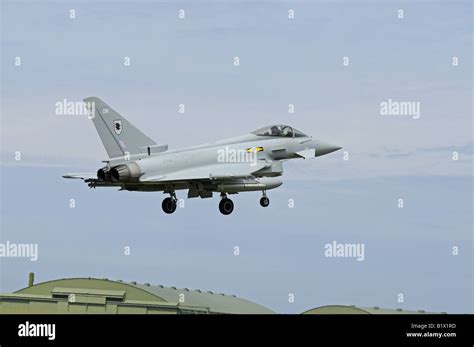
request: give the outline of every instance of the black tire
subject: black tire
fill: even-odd
[[[260,200],[260,205],[263,207],[268,207],[270,203],[270,199],[269,201],[268,197],[262,197]]]
[[[175,212],[177,205],[175,200],[170,197],[168,197],[164,199],[162,203],[162,208],[164,212],[168,214],[173,214],[171,213]]]
[[[228,215],[232,213],[234,208],[234,204],[233,204],[232,200],[228,199],[229,198],[225,198],[221,200],[219,204],[219,208],[220,212],[224,215]]]

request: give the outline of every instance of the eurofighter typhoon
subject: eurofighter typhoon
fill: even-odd
[[[287,125],[273,125],[258,129],[248,134],[208,144],[193,146],[181,149],[169,150],[168,145],[156,143],[97,97],[89,97],[84,100],[97,131],[109,157],[104,166],[95,173],[89,174],[74,173],[64,175],[63,178],[82,179],[92,188],[101,187],[118,187],[122,190],[135,191],[160,191],[170,195],[162,201],[162,210],[168,214],[175,212],[177,205],[176,191],[187,189],[187,198],[211,198],[214,192],[220,194],[219,211],[226,216],[233,212],[234,205],[228,194],[250,191],[262,191],[260,202],[261,207],[268,207],[270,202],[266,192],[281,185],[282,181],[276,178],[283,174],[282,162],[291,159],[300,158],[307,159],[331,153],[342,148],[315,139]]]

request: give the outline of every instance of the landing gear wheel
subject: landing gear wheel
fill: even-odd
[[[225,198],[221,200],[219,204],[219,208],[220,212],[224,215],[228,215],[232,213],[234,208],[234,204],[233,204],[232,200],[228,199],[229,198]]]
[[[168,197],[164,199],[162,203],[162,208],[165,213],[170,214],[174,212],[175,212],[177,205],[175,200],[170,197]]]
[[[260,201],[260,205],[263,207],[268,207],[270,203],[270,199],[269,201],[268,197],[265,196],[261,198]]]

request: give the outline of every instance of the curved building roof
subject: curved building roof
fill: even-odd
[[[408,310],[404,310],[400,308],[396,309],[389,309],[381,308],[376,306],[372,307],[357,307],[354,305],[344,306],[346,305],[327,305],[308,310],[302,313],[305,314],[422,314],[426,313],[428,314],[432,314],[435,312],[425,312],[424,310],[412,311]]]
[[[140,288],[156,295],[164,299],[168,302],[179,302],[179,295],[184,294],[185,304],[189,306],[208,307],[211,312],[218,312],[239,314],[252,313],[265,314],[274,313],[274,312],[262,306],[245,299],[239,298],[234,295],[227,295],[219,293],[214,293],[210,291],[193,290],[185,288],[183,289],[178,289],[173,287],[153,286],[149,286],[142,284],[136,284],[135,287]]]
[[[135,282],[125,282],[106,279],[88,278],[69,278],[49,281],[36,284],[19,290],[14,294],[52,295],[84,294],[87,295],[103,295],[109,297],[121,298],[128,302],[132,301],[135,302],[139,301],[167,303],[188,310],[193,308],[204,309],[211,313],[248,314],[270,314],[275,312],[262,306],[245,299],[239,298],[233,295],[226,295],[209,291],[193,290],[185,288],[181,289],[173,287],[165,287],[160,285],[138,284]]]

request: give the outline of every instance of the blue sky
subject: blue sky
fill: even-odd
[[[470,2],[356,3],[301,2],[221,3],[80,1],[70,2],[2,1],[2,240],[39,243],[40,259],[35,264],[23,259],[1,259],[1,291],[10,292],[24,286],[28,271],[35,270],[39,281],[58,277],[95,276],[213,290],[240,295],[280,312],[298,312],[317,306],[335,303],[473,313],[472,242],[472,11]],[[226,218],[217,212],[217,200],[191,200],[173,216],[164,216],[160,210],[161,194],[90,190],[79,182],[64,181],[60,176],[63,172],[95,171],[107,157],[90,121],[84,117],[55,115],[55,103],[64,99],[75,101],[93,95],[100,97],[159,143],[167,143],[173,148],[239,135],[271,123],[288,123],[317,138],[343,146],[351,158],[345,162],[342,151],[310,161],[286,162],[283,187],[270,193],[271,205],[266,211],[258,207],[258,193],[238,194],[235,214]],[[351,259],[325,259],[324,244],[333,242],[360,242],[366,244],[366,260],[359,263]],[[404,116],[381,116],[379,104],[387,99],[421,102],[421,119]],[[123,256],[124,245],[132,245],[132,256]],[[296,303],[287,303],[288,292],[296,293]],[[22,161],[13,161],[14,151],[22,151]],[[77,208],[68,209],[69,198],[77,199]],[[405,292],[405,302],[398,304],[396,294]],[[180,8],[186,10],[186,20],[177,19]],[[125,55],[132,59],[129,68],[122,65]],[[398,198],[406,200],[402,211],[396,205]],[[14,67],[14,59],[20,55],[23,65]],[[241,246],[241,256],[232,255],[235,246]],[[288,115],[289,103],[295,104],[295,114]],[[177,111],[181,102],[187,107],[184,115]],[[450,250],[457,245],[461,253],[454,257]],[[459,151],[459,161],[452,161],[452,151]],[[295,199],[295,209],[288,209],[288,199]],[[76,11],[76,19],[68,19],[70,8]],[[289,9],[295,9],[295,19],[288,20]],[[341,65],[344,55],[350,58],[349,66]],[[240,67],[233,66],[233,57],[240,57]],[[459,67],[451,64],[453,57],[459,57]],[[401,7],[406,18],[396,18]]]

